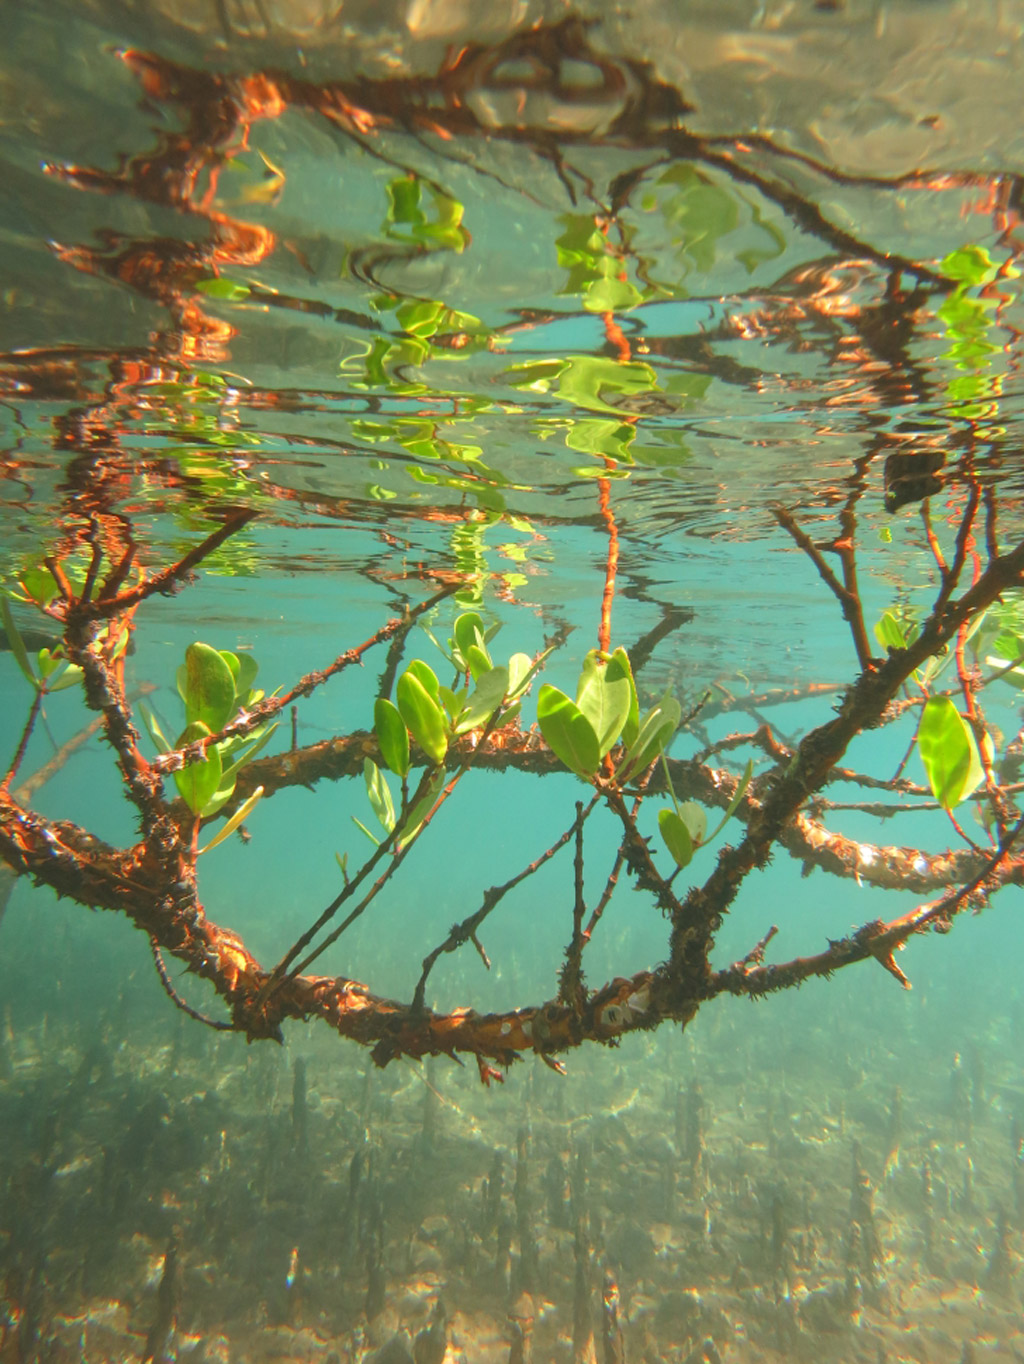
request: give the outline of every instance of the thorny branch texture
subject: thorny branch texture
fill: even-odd
[[[228,1007],[231,1027],[251,1038],[279,1038],[284,1020],[319,1018],[344,1036],[369,1046],[381,1066],[401,1055],[472,1053],[487,1081],[530,1050],[556,1066],[555,1055],[588,1040],[610,1044],[628,1031],[691,1021],[702,1003],[722,993],[755,997],[872,957],[903,981],[892,954],[914,933],[948,926],[953,915],[1007,881],[1024,880],[1024,861],[1016,850],[1023,822],[1019,818],[987,855],[973,850],[926,858],[916,849],[866,848],[827,832],[808,810],[813,799],[837,774],[842,757],[857,734],[884,723],[911,675],[1004,592],[1024,581],[1023,541],[1007,553],[991,555],[967,587],[960,582],[965,555],[944,566],[937,605],[911,646],[871,659],[838,699],[835,716],[789,747],[758,731],[772,765],[753,782],[738,808],[745,830],[735,846],[724,846],[705,882],[680,895],[660,871],[636,821],[642,799],[662,788],[664,777],[654,768],[631,798],[604,772],[595,779],[595,796],[548,849],[505,886],[491,888],[480,905],[427,958],[412,1004],[381,998],[353,979],[265,970],[237,935],[208,919],[197,888],[191,814],[164,796],[161,774],[175,764],[144,758],[124,685],[124,654],[114,657],[98,622],[128,622],[147,596],[145,585],[92,584],[92,599],[65,594],[60,605],[67,656],[83,670],[84,694],[116,756],[126,796],[136,807],[141,839],[131,848],[111,848],[74,822],[45,819],[29,807],[33,783],[12,790],[13,769],[0,788],[0,855],[13,871],[87,906],[120,911],[148,936],[156,955],[167,953],[211,985]],[[504,894],[570,841],[578,848],[572,930],[558,996],[544,1003],[490,1015],[462,1008],[440,1013],[424,1007],[423,985],[436,957],[470,941],[482,952],[476,932]],[[943,890],[938,900],[889,923],[873,921],[818,955],[766,966],[761,945],[728,970],[713,972],[709,959],[716,931],[748,874],[764,865],[779,846],[811,866],[884,884]],[[590,930],[583,932],[582,855],[584,823],[600,798],[623,826],[619,854],[638,888],[650,895],[669,920],[669,950],[662,966],[587,989],[581,964]],[[290,787],[356,774],[366,756],[379,757],[374,736],[363,731],[254,761],[235,799],[259,782],[269,797]],[[549,775],[559,767],[538,733],[513,724],[499,732],[456,741],[454,758],[462,765]],[[721,808],[736,792],[737,777],[697,760],[671,760],[669,767],[676,793]],[[285,693],[281,705],[303,696],[395,634],[438,600],[436,593]],[[181,581],[179,564],[149,579],[150,583]],[[971,499],[957,541],[965,540],[978,506]],[[189,553],[189,570],[209,552],[213,537]],[[234,732],[244,735],[259,722],[258,715],[239,722]],[[838,590],[848,621],[852,602]],[[865,634],[853,624],[857,652]],[[820,551],[807,556],[821,572]]]
[[[841,173],[761,136],[709,138],[686,130],[690,104],[639,61],[616,63],[591,47],[586,25],[573,18],[523,31],[495,48],[467,44],[432,77],[318,83],[267,71],[241,77],[195,71],[131,49],[120,54],[149,99],[181,110],[154,150],[127,157],[115,172],[68,165],[47,167],[67,182],[102,194],[124,193],[208,220],[208,241],[145,238],[59,249],[60,258],[80,271],[110,276],[166,309],[172,324],[145,354],[126,352],[113,363],[104,403],[75,409],[58,421],[58,446],[66,452],[67,524],[47,562],[60,591],[48,613],[60,625],[69,659],[82,668],[85,700],[112,751],[140,832],[137,844],[112,848],[73,822],[43,818],[30,805],[42,774],[16,785],[22,744],[0,786],[0,857],[12,870],[84,905],[122,912],[148,936],[165,988],[164,952],[211,985],[228,1007],[229,1025],[252,1039],[279,1037],[284,1020],[320,1018],[344,1036],[370,1046],[381,1065],[400,1055],[472,1053],[485,1080],[529,1050],[547,1059],[584,1041],[613,1042],[625,1032],[691,1020],[703,1002],[725,992],[753,997],[872,956],[899,977],[893,954],[914,932],[946,928],[954,914],[1006,883],[1024,880],[1013,784],[987,770],[985,794],[1000,833],[994,847],[927,854],[918,848],[869,846],[823,827],[824,789],[833,780],[855,781],[897,797],[926,794],[908,782],[864,777],[840,766],[852,739],[917,704],[905,684],[940,648],[956,648],[961,694],[976,732],[985,725],[961,656],[965,630],[1002,592],[1022,582],[1024,542],[1004,552],[997,543],[994,490],[972,483],[948,560],[924,512],[939,587],[931,614],[910,646],[876,658],[865,625],[855,558],[855,506],[868,462],[885,453],[887,497],[895,507],[929,493],[905,494],[906,473],[881,436],[857,463],[834,541],[818,544],[786,507],[775,516],[835,598],[850,629],[859,674],[845,689],[830,683],[804,690],[837,693],[836,714],[796,743],[772,729],[761,711],[795,695],[715,696],[693,721],[696,736],[712,714],[733,711],[751,717],[757,729],[667,763],[676,796],[722,809],[737,792],[737,775],[716,763],[734,748],[755,748],[766,763],[738,806],[743,832],[734,846],[725,846],[705,882],[683,893],[660,870],[636,822],[644,799],[666,789],[660,767],[625,791],[604,771],[587,806],[508,883],[492,887],[425,959],[411,1005],[382,998],[352,979],[304,974],[299,955],[344,907],[339,933],[390,878],[399,860],[386,844],[271,971],[258,963],[238,936],[209,920],[197,890],[194,818],[164,794],[164,778],[227,738],[242,738],[386,642],[382,695],[390,691],[412,622],[462,580],[426,570],[418,576],[440,590],[383,625],[374,635],[215,734],[156,760],[143,756],[123,662],[110,643],[154,594],[174,593],[255,514],[232,506],[220,512],[222,525],[180,559],[149,575],[117,491],[134,466],[118,445],[118,411],[136,378],[159,382],[196,360],[219,365],[230,328],[204,311],[195,280],[265,259],[276,247],[271,230],[215,212],[213,189],[201,194],[259,119],[275,119],[290,107],[316,116],[362,149],[389,160],[375,134],[387,128],[460,139],[508,137],[527,145],[555,170],[573,204],[582,192],[610,231],[641,177],[627,172],[602,191],[545,134],[479,124],[467,93],[506,65],[528,66],[539,82],[572,59],[599,73],[606,90],[634,90],[602,137],[690,162],[760,194],[829,250],[832,266],[808,270],[791,310],[759,300],[746,325],[797,339],[799,317],[810,313],[839,340],[841,321],[855,321],[868,381],[885,407],[924,392],[906,343],[909,321],[931,293],[953,287],[934,270],[852,235],[796,191],[783,168],[794,163],[826,183],[843,182]],[[576,892],[566,921],[571,933],[556,997],[500,1015],[426,1008],[426,978],[438,957],[470,943],[487,960],[478,933],[503,896],[571,842],[576,846]],[[823,872],[939,898],[889,924],[873,921],[816,956],[765,965],[771,930],[739,963],[715,973],[709,965],[715,934],[744,882],[778,849]],[[584,954],[623,869],[668,917],[669,942],[664,965],[590,990],[583,975]],[[255,760],[239,774],[233,809],[262,785],[265,801],[288,789],[358,775],[366,757],[380,758],[373,733],[358,731]],[[479,767],[544,776],[561,768],[536,731],[511,726],[454,741],[450,752],[460,775]],[[623,829],[604,894],[588,914],[582,895],[583,838],[588,814],[603,800]],[[833,286],[845,262],[866,262],[887,281],[880,303],[836,310]],[[599,508],[610,541],[600,631],[605,648],[617,565],[618,532],[606,481]],[[67,377],[68,354],[58,350],[7,359],[23,380]],[[1000,230],[1013,251],[1020,184],[1008,175],[999,182]],[[977,175],[916,172],[886,187],[919,190],[977,183]],[[672,610],[630,653],[635,672],[684,614]],[[84,584],[76,590],[61,568],[64,554],[84,548],[91,556]],[[315,304],[252,286],[261,306],[311,309]],[[629,343],[608,313],[605,334],[611,353],[628,362]],[[375,285],[373,251],[356,251],[352,270]],[[336,516],[341,499],[304,499],[306,511]],[[976,519],[983,502],[986,563],[975,549]],[[275,498],[302,502],[304,496],[281,484]],[[594,140],[584,131],[561,139],[569,147]],[[410,513],[394,503],[394,521]]]

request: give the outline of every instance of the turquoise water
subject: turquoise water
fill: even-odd
[[[1,578],[31,657],[60,627],[25,598],[43,558],[85,572],[90,534],[105,543],[104,578],[129,542],[152,577],[244,509],[255,513],[181,588],[140,603],[123,677],[172,741],[186,724],[175,672],[195,640],[258,661],[260,688],[287,690],[446,585],[451,593],[412,628],[390,676],[417,657],[452,681],[441,652],[462,612],[478,611],[495,664],[561,639],[523,705],[522,732],[535,723],[541,681],[570,694],[604,624],[632,657],[642,711],[668,692],[692,718],[667,746],[679,798],[702,797],[713,829],[749,758],[755,779],[734,820],[671,881],[679,899],[707,881],[790,768],[752,739],[762,723],[788,748],[832,719],[864,662],[825,572],[856,568],[855,598],[876,670],[885,656],[884,612],[928,614],[974,498],[979,507],[962,583],[1021,540],[1019,15],[1015,6],[598,6],[578,13],[429,4],[338,12],[302,5],[82,3],[22,5],[5,16],[0,227]],[[869,959],[754,1002],[716,990],[688,1025],[645,1012],[621,1033],[588,1022],[576,1046],[480,1052],[497,1073],[483,1086],[471,1046],[389,1059],[310,1019],[286,1018],[278,1043],[202,1026],[161,990],[148,935],[155,931],[177,1001],[221,1024],[230,1011],[153,908],[150,880],[116,913],[87,891],[88,847],[58,899],[52,862],[0,885],[0,1361],[577,1361],[990,1361],[1020,1359],[1024,1202],[1019,883],[897,954],[912,991]],[[877,785],[834,779],[802,807],[812,833],[746,877],[707,950],[711,972],[743,959],[774,925],[767,963],[814,955],[873,920],[893,921],[974,875],[995,845],[966,795],[954,826],[936,804],[914,735],[923,688],[910,681],[904,711],[856,737],[841,762]],[[372,730],[387,643],[302,698],[239,782],[268,788],[238,834],[197,859],[198,901],[269,972],[373,850],[353,820],[377,828],[359,768],[305,785],[288,773],[308,747]],[[470,769],[365,913],[310,968],[407,1011],[426,955],[569,828],[590,787],[554,760],[540,773],[510,728],[482,740]],[[439,958],[424,992],[431,1018],[557,1007],[576,897],[571,843],[502,899],[472,942]],[[45,697],[1,810],[5,857],[27,836],[24,810],[127,850],[141,833],[113,754],[75,686]],[[625,869],[581,959],[587,988],[665,968],[670,922]],[[1020,710],[1005,671],[1021,608],[1011,583],[964,653],[1011,802]],[[601,898],[623,829],[602,803],[586,823],[581,888],[588,915]],[[4,766],[17,750],[33,694],[11,647],[0,652]],[[898,848],[927,866],[971,840],[979,851],[964,874],[878,887]],[[662,877],[674,869],[657,817],[670,806],[662,785],[636,817]],[[846,866],[813,865],[820,831],[842,837]],[[924,685],[968,705],[953,666]],[[55,771],[29,798],[17,786],[56,756]],[[890,786],[904,755],[910,792]]]

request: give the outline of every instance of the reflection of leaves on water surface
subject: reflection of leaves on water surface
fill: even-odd
[[[721,441],[752,451],[777,443],[715,426],[723,404],[747,394],[752,412],[806,405],[810,419],[793,425],[843,438],[840,461],[866,448],[876,467],[892,509],[937,486],[912,442],[864,432],[895,406],[937,405],[980,459],[975,426],[995,449],[1010,437],[991,418],[1000,397],[998,373],[939,377],[921,344],[940,299],[953,364],[1000,354],[1006,318],[928,262],[904,258],[890,224],[872,241],[832,209],[862,185],[876,195],[976,196],[984,177],[916,174],[885,182],[844,174],[763,136],[699,136],[686,130],[693,103],[639,59],[601,52],[596,30],[571,20],[529,29],[493,45],[467,44],[430,75],[314,81],[282,71],[230,75],[194,70],[133,49],[122,54],[153,104],[180,112],[181,125],[110,171],[71,166],[50,170],[78,188],[174,208],[205,228],[194,240],[106,233],[91,245],[61,247],[65,262],[111,279],[167,308],[170,325],[90,419],[149,458],[155,439],[195,517],[200,501],[242,503],[287,483],[329,514],[420,517],[528,511],[526,493],[565,489],[565,480],[676,478],[722,480]],[[265,327],[283,340],[293,318],[322,374],[322,337],[341,335],[340,391],[231,383],[232,398],[192,399],[192,413],[164,421],[174,385],[228,366],[252,374],[261,363]],[[304,181],[289,152],[296,117],[341,139],[336,171],[366,223],[348,241],[349,217],[303,226]],[[487,270],[497,246],[494,203],[514,228],[520,204],[540,238],[520,297],[502,313],[489,300]],[[659,310],[704,295],[713,316],[672,326]],[[523,433],[563,447],[556,471],[548,447],[524,475]],[[325,464],[321,475],[285,452],[297,443]],[[632,347],[628,360],[609,339],[608,320]],[[515,276],[515,243],[501,264]]]

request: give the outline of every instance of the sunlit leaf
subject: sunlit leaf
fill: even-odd
[[[632,680],[628,662],[623,651],[619,650],[606,661],[601,659],[597,650],[590,650],[585,657],[577,688],[576,705],[589,722],[598,739],[599,755],[602,759],[617,741],[629,716],[633,692]]]
[[[236,784],[233,779],[227,780],[222,774],[222,779],[213,795],[204,805],[201,812],[203,818],[207,819],[215,815],[233,798]]]
[[[82,669],[76,665],[66,664],[63,671],[57,674],[55,678],[47,682],[47,692],[53,693],[68,689],[79,684],[84,676]]]
[[[436,764],[443,762],[448,746],[447,723],[439,702],[425,687],[411,666],[399,678],[396,688],[397,707],[404,722],[424,753]]]
[[[423,660],[415,659],[410,661],[406,671],[416,678],[435,702],[439,702],[439,681],[433,670]]]
[[[401,777],[407,776],[410,765],[410,755],[408,730],[397,708],[386,697],[376,699],[374,710],[374,727],[383,759],[390,770]]]
[[[623,744],[627,750],[634,744],[639,732],[639,702],[631,665],[628,655],[624,649],[616,649],[615,654],[621,657],[628,672],[630,691],[630,708],[620,736]]]
[[[558,758],[574,772],[586,778],[595,775],[601,760],[598,738],[591,723],[568,696],[553,686],[546,684],[539,690],[537,712],[538,722],[545,741]]]
[[[60,645],[53,652],[47,647],[39,648],[36,657],[40,676],[43,680],[47,680],[67,661],[59,653]]]
[[[264,787],[260,785],[229,819],[225,823],[222,829],[203,847],[197,850],[197,855],[207,852],[226,840],[243,822],[251,813],[264,794]]]
[[[453,718],[461,712],[468,696],[468,688],[461,688],[457,690],[447,687],[442,684],[439,689],[440,699],[449,716]]]
[[[533,679],[553,650],[553,645],[542,652],[535,661],[523,653],[513,654],[509,661],[510,678],[508,692],[508,697],[510,701],[522,696]]]
[[[463,612],[456,618],[453,628],[453,637],[455,645],[465,660],[469,648],[474,646],[486,652],[485,641],[485,632],[482,617],[476,612]]]
[[[951,810],[974,791],[983,779],[984,774],[974,734],[949,697],[931,697],[925,705],[918,730],[918,748],[934,797],[945,809]]]

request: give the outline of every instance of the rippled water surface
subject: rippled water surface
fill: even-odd
[[[259,658],[261,686],[286,688],[444,588],[423,624],[444,643],[459,612],[478,611],[499,658],[559,643],[545,676],[568,691],[598,642],[629,649],[645,706],[669,689],[695,718],[671,753],[703,762],[724,737],[769,723],[783,745],[824,722],[871,652],[882,613],[926,614],[948,563],[1014,544],[1023,532],[1021,5],[1004,3],[557,4],[436,0],[355,6],[283,0],[56,0],[4,7],[0,76],[0,573],[33,655],[54,629],[26,600],[25,573],[105,535],[150,576],[239,519],[184,590],[148,599],[139,611],[125,677],[169,734],[182,726],[174,672],[192,640]],[[909,947],[910,996],[872,963],[760,1005],[720,998],[695,1023],[572,1053],[564,1080],[533,1059],[489,1091],[445,1061],[376,1067],[328,1030],[289,1025],[286,1051],[194,1025],[161,994],[144,935],[21,882],[5,885],[0,968],[0,1361],[125,1360],[521,1361],[1006,1360],[1021,1358],[1022,1082],[1017,883],[984,916]],[[484,771],[444,809],[403,872],[317,968],[409,1001],[425,958],[450,928],[569,829],[583,787],[570,774]],[[714,966],[742,957],[777,923],[782,962],[938,894],[937,857],[967,844],[934,806],[916,754],[906,769],[922,807],[893,824],[851,784],[809,813],[844,838],[840,876],[805,843],[748,881],[715,941]],[[351,820],[370,821],[358,754],[340,782],[294,777],[200,868],[206,913],[272,964],[370,848]],[[554,996],[579,893],[599,900],[620,835],[612,814],[594,815],[584,875],[553,857],[493,915],[480,942],[439,961],[424,1002],[438,1009],[510,1010]],[[47,698],[20,775],[60,757],[33,808],[126,847],[140,834],[105,743],[84,735],[80,688]],[[399,665],[384,643],[282,720],[267,757],[371,728],[374,696]],[[665,918],[622,877],[585,957],[588,985],[635,976],[668,955]],[[913,721],[859,737],[848,761],[887,782],[914,741]],[[0,654],[5,766],[32,700],[13,651]],[[984,702],[1004,748],[1020,729],[1013,687],[995,684]],[[761,742],[720,746],[715,760],[733,783]],[[710,876],[716,854],[702,847],[675,884]],[[417,625],[406,655],[444,662]],[[210,1008],[212,991],[174,975],[194,1008]],[[976,506],[975,540],[956,536]],[[868,634],[848,626],[856,599]]]

